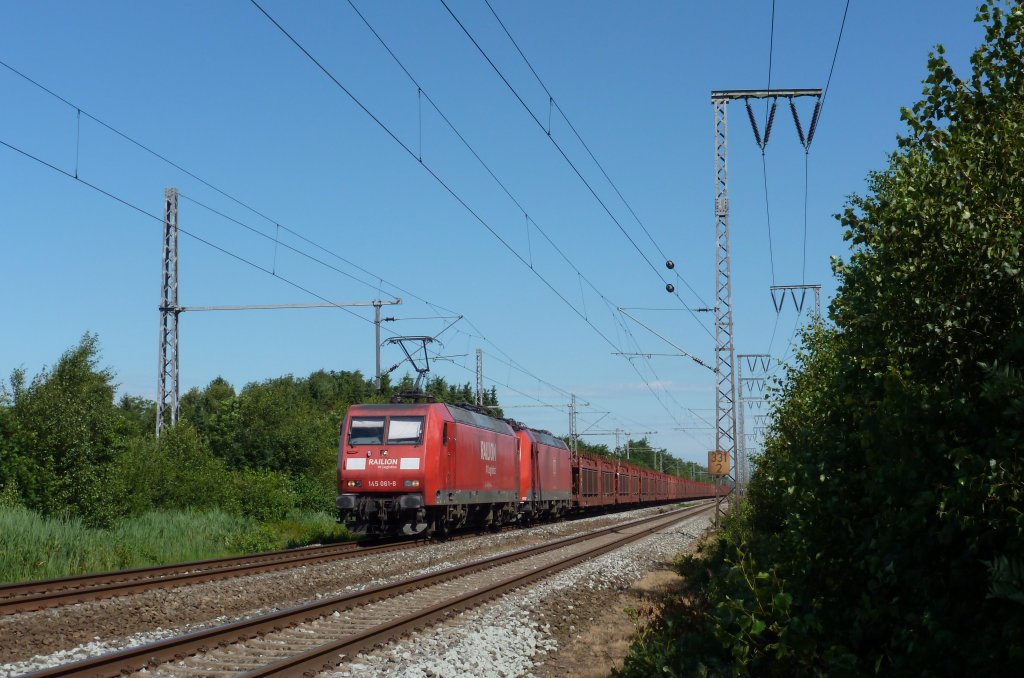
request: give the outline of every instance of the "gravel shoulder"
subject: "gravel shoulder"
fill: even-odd
[[[81,603],[76,605],[0,617],[0,676],[11,676],[226,623],[293,606],[318,599],[437,570],[479,558],[657,513],[666,509],[657,507],[616,514],[610,514],[443,543],[431,543],[405,551],[388,553],[170,589],[157,590],[131,596]]]
[[[371,652],[358,655],[329,674],[332,678],[439,677],[466,675],[493,678],[519,676],[596,678],[609,675],[613,666],[620,666],[636,628],[635,620],[647,618],[642,611],[653,607],[659,596],[678,582],[675,575],[667,569],[677,553],[693,548],[710,525],[708,517],[689,519],[623,548],[567,570],[534,585],[504,596],[492,603],[457,615],[442,623]]]

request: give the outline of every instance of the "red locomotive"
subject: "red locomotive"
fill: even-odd
[[[342,426],[338,469],[339,495],[336,502],[340,520],[357,534],[442,534],[459,527],[496,528],[508,523],[560,518],[571,510],[620,505],[636,505],[714,496],[713,485],[686,480],[616,461],[579,453],[574,459],[565,443],[549,433],[489,416],[467,406],[438,403],[352,405]]]

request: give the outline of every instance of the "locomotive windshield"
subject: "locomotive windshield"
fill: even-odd
[[[354,417],[351,421],[349,436],[349,445],[374,445],[383,443],[385,419],[382,417]]]
[[[387,439],[388,444],[420,444],[422,437],[424,418],[417,416],[391,416]]]

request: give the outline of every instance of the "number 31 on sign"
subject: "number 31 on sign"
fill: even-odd
[[[715,476],[723,476],[730,474],[730,461],[728,452],[724,451],[709,451],[708,456],[708,474]]]

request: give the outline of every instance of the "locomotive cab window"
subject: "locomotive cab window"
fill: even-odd
[[[399,444],[419,444],[422,440],[424,420],[423,416],[402,416],[404,417],[392,416],[390,420],[387,438],[388,445]]]
[[[384,429],[385,421],[383,417],[354,417],[351,421],[349,433],[349,445],[378,445],[383,443]]]

